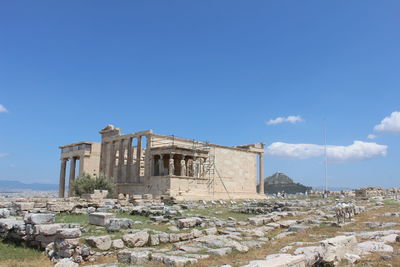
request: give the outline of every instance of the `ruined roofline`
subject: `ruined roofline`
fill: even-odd
[[[191,142],[195,141],[198,144],[203,144],[206,146],[229,149],[237,151],[254,153],[258,154],[264,152],[263,148],[262,151],[253,151],[248,149],[242,148],[239,147],[241,146],[227,146],[215,144],[203,141],[193,140],[194,139],[189,139],[173,136],[168,136],[157,134],[151,134],[151,136],[153,136],[167,139],[172,140],[182,141],[187,142]]]
[[[151,136],[153,131],[150,129],[151,130],[146,130],[132,133],[124,134],[119,133],[115,135],[107,136],[102,137],[102,140],[105,141],[111,141],[109,140],[117,141],[123,139],[132,138],[136,138],[140,136]]]
[[[121,128],[116,128],[114,125],[110,124],[98,132],[102,134],[109,132],[118,132],[118,134],[110,136],[103,137],[103,141],[115,140],[115,141],[128,138],[135,138],[139,136],[143,136],[156,137],[161,138],[167,140],[173,140],[185,142],[194,142],[197,144],[201,144],[205,146],[221,148],[229,149],[237,151],[253,153],[259,154],[264,152],[264,148],[263,150],[264,143],[259,143],[247,145],[235,146],[227,146],[210,143],[205,141],[201,141],[179,137],[177,137],[174,135],[170,136],[153,133],[153,130],[148,130],[140,131],[132,133],[124,134],[121,133]]]
[[[234,147],[245,149],[256,152],[260,153],[264,153],[264,149],[265,143],[263,142],[259,142],[261,143],[249,144],[236,146]]]
[[[260,143],[247,144],[235,146],[238,147],[248,147],[259,148],[263,148],[265,144],[264,142],[258,142]]]
[[[112,124],[108,124],[105,128],[102,129],[98,132],[101,134],[112,131],[119,131],[122,129],[118,128],[117,128],[113,125]]]
[[[85,144],[95,144],[99,142],[80,141],[82,142],[78,142],[66,145],[60,146],[58,147],[61,149],[71,147],[78,145]]]

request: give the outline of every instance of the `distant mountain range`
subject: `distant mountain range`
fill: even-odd
[[[47,191],[58,190],[58,184],[51,184],[33,183],[27,184],[29,183],[23,183],[18,181],[6,180],[0,180],[0,192],[12,192],[24,190],[43,191]]]

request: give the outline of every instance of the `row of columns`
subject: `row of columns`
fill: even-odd
[[[153,156],[154,164],[154,174],[159,176],[163,176],[167,175],[172,176],[197,177],[203,177],[205,172],[204,169],[204,163],[205,159],[200,157],[198,158],[188,158],[186,162],[185,155],[170,153],[172,154],[162,154]],[[180,159],[178,173],[176,170],[175,165],[176,167],[174,155],[177,155]],[[168,167],[164,169],[164,155],[168,156]],[[155,158],[156,156],[160,157],[156,160]],[[158,168],[158,172],[155,172],[156,168]],[[164,170],[167,169],[167,171]]]
[[[136,156],[136,169],[134,174],[132,171],[134,148],[132,145],[134,137],[130,137],[109,142],[104,142],[102,145],[104,152],[102,150],[102,163],[101,170],[107,177],[111,178],[117,178],[117,182],[126,182],[133,177],[137,178],[135,182],[140,182],[141,172],[142,150],[142,135],[137,137]],[[147,137],[147,142],[146,147],[148,152],[150,145],[150,139],[151,138]],[[125,151],[127,151],[127,162],[126,167],[125,164]],[[116,156],[118,150],[118,165],[116,166]],[[114,173],[115,167],[118,167],[117,172],[115,177]],[[123,169],[125,167],[126,171],[124,176]],[[147,165],[149,164],[145,164],[145,169]],[[144,171],[146,176],[146,169]],[[145,157],[145,162],[147,160]]]
[[[59,197],[65,197],[65,186],[66,170],[67,162],[70,161],[69,182],[69,187],[68,196],[72,196],[73,194],[73,185],[75,180],[76,174],[76,161],[80,158],[76,157],[75,157],[68,158],[63,158],[61,161],[60,175],[59,190]]]

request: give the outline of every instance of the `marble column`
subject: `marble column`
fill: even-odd
[[[118,183],[122,183],[124,181],[123,172],[123,167],[125,159],[125,153],[124,144],[124,140],[122,139],[121,138],[119,146],[119,150],[118,155],[119,155],[118,160],[118,175],[117,179]]]
[[[108,178],[112,180],[113,180],[114,175],[115,159],[115,145],[113,141],[112,140],[109,144],[109,160],[107,166],[108,164]]]
[[[101,147],[100,160],[99,173],[104,175],[106,176],[108,172],[107,171],[108,153],[108,142],[104,142],[102,139]]]
[[[65,183],[66,169],[67,159],[62,159],[61,162],[60,174],[59,189],[59,196],[60,198],[64,198],[65,196]]]
[[[259,155],[259,173],[260,181],[258,189],[258,193],[261,194],[265,195],[264,190],[264,155],[265,154],[261,153]]]
[[[149,166],[149,177],[152,176],[156,175],[153,173],[155,172],[154,167],[154,160],[153,156],[149,156],[148,162]]]
[[[102,159],[100,162],[100,174],[102,174],[106,176],[108,176],[108,170],[109,152],[109,143],[107,142],[103,142],[102,144],[101,159]]]
[[[152,170],[151,166],[152,164],[152,157],[150,153],[151,145],[151,135],[146,135],[146,146],[145,161],[145,165],[144,176],[149,177],[151,176]]]
[[[160,158],[158,162],[159,176],[163,176],[164,174],[164,167],[163,156],[161,153]]]
[[[85,159],[84,161],[85,157],[83,156],[81,157],[79,157],[79,170],[78,177],[82,176],[84,172],[83,169],[84,171],[84,163]]]
[[[137,149],[136,164],[137,168],[136,169],[136,173],[138,181],[136,182],[140,182],[140,178],[141,162],[142,154],[141,156],[142,150],[142,136],[139,136],[137,139]]]
[[[72,157],[71,159],[70,157],[70,167],[69,184],[69,192],[68,196],[70,197],[73,196],[73,187],[75,179],[76,160],[76,157]]]
[[[131,170],[132,166],[133,154],[132,144],[133,138],[129,138],[128,140],[127,149],[127,157],[126,174],[126,182],[128,183],[132,181],[131,178]]]

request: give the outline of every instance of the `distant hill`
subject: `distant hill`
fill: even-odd
[[[23,190],[43,191],[47,191],[58,190],[58,185],[56,184],[51,184],[31,183],[31,184],[19,182],[20,181],[4,180],[0,180],[0,192],[13,192]]]
[[[293,180],[283,173],[280,173],[278,172],[274,174],[273,175],[266,178],[265,183],[268,185],[288,184],[292,184],[294,183]]]
[[[283,173],[281,173],[277,172],[271,176],[267,177],[264,182],[264,192],[268,194],[275,194],[279,192],[283,192],[291,194],[298,193],[306,193],[304,192],[309,191],[313,188],[306,186],[305,186],[299,183],[294,183],[293,180]]]

